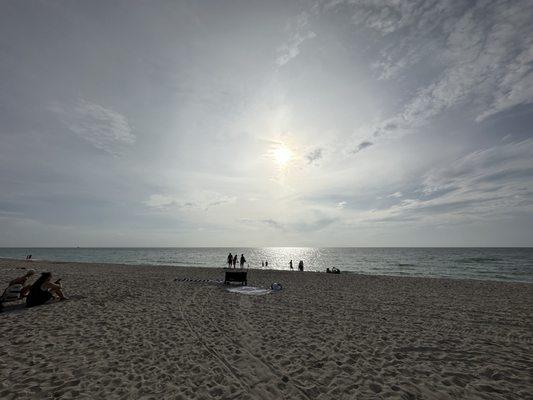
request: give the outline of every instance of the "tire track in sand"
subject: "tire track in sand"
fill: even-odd
[[[234,339],[229,339],[233,344],[246,353],[249,358],[265,367],[275,379],[278,382],[282,382],[286,385],[294,389],[295,392],[299,392],[305,399],[310,400],[309,396],[306,392],[302,385],[293,379],[290,380],[273,365],[266,360],[254,354],[253,351],[244,344]],[[244,319],[241,312],[238,316],[238,323],[244,328],[237,331],[243,336],[242,332],[250,333],[245,337],[248,339],[255,340],[256,335],[250,334],[257,331],[256,327],[251,324],[245,317]],[[251,307],[251,298],[241,294],[239,309]],[[213,325],[218,325],[211,316],[207,315],[207,317]],[[293,399],[294,397],[287,395],[289,399]],[[211,294],[205,297],[211,297]]]
[[[214,348],[213,344],[208,341],[194,326],[191,320],[184,311],[184,307],[180,305],[180,311],[183,319],[185,320],[189,330],[199,341],[206,350],[226,369],[230,372],[244,390],[249,393],[254,392],[258,393],[264,399],[266,394],[264,390],[258,391],[257,386],[266,383],[271,391],[274,382],[278,383],[277,389],[280,393],[271,393],[275,399],[281,394],[284,399],[295,399],[294,394],[299,393],[299,397],[307,400],[311,399],[304,388],[292,380],[284,379],[284,375],[277,370],[271,363],[257,356],[247,347],[243,343],[231,338],[234,336],[229,332],[224,332],[219,338],[216,346],[224,348],[220,341],[230,344],[237,348],[241,351],[240,355],[244,355],[251,360],[245,363],[248,365],[255,366],[259,365],[263,367],[260,374],[255,375],[256,379],[251,380],[253,374],[243,374],[239,369],[232,365],[232,362]],[[204,330],[209,325],[217,330],[220,329],[220,324],[214,320],[210,313],[206,309],[206,304],[214,298],[211,290],[204,294],[201,300],[197,301],[199,293],[196,290],[193,295],[188,297],[187,302],[187,309],[193,309],[197,311],[197,317],[202,316],[201,320],[203,325]],[[252,332],[256,330],[240,313],[237,320],[241,327],[245,328],[244,332]],[[284,393],[283,387],[278,386],[282,383],[290,388],[289,393]],[[239,307],[246,306],[243,304],[251,300],[243,297]],[[240,335],[242,335],[243,330],[238,328],[236,332]],[[247,335],[246,337],[253,340],[254,335]],[[189,305],[194,305],[194,307],[189,307]]]
[[[198,309],[199,304],[195,301],[198,296],[198,291],[194,291],[193,296],[187,296],[187,304],[184,305],[180,303],[178,305],[181,317],[185,322],[189,331],[201,344],[204,349],[210,354],[227,370],[228,370],[235,379],[239,386],[246,392],[250,390],[250,386],[244,381],[240,375],[239,371],[235,369],[232,365],[211,346],[206,342],[204,338],[194,327],[187,313],[184,312],[184,307],[190,310],[194,309]],[[204,309],[207,297],[204,297],[199,308]]]

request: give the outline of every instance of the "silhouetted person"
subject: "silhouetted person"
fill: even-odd
[[[68,299],[64,296],[60,282],[60,279],[53,283],[51,282],[52,274],[49,272],[45,272],[41,274],[41,275],[31,287],[26,301],[26,306],[29,307],[37,306],[45,303],[57,296],[60,300],[64,300]]]
[[[241,254],[240,261],[240,268],[242,269],[246,261],[246,260],[243,254]]]
[[[227,258],[228,269],[229,268],[231,268],[233,261],[233,257],[231,253],[230,252]]]
[[[236,268],[237,258],[238,258],[237,254],[235,254],[233,260],[233,268]]]
[[[262,261],[262,267],[266,266],[265,265],[264,261]]]
[[[293,270],[293,262],[291,259],[289,263],[290,269],[291,270]]]
[[[304,262],[301,260],[300,259],[298,266],[299,271],[304,271]]]
[[[268,268],[268,261],[265,261],[265,267]]]
[[[330,268],[327,268],[326,271],[326,273],[331,273],[331,272]]]

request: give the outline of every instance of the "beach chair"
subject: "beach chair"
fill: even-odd
[[[0,312],[2,311],[3,307],[3,303],[9,302],[16,301],[21,299],[20,296],[23,285],[19,284],[14,284],[9,286],[8,286],[0,297]]]
[[[229,284],[229,282],[237,282],[242,284],[240,285],[247,285],[247,271],[226,271],[225,273],[225,277],[224,284]]]

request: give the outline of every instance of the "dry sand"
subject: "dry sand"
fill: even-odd
[[[533,399],[533,288],[532,284],[270,271],[249,271],[249,284],[265,287],[276,281],[283,284],[283,292],[257,297],[228,293],[218,284],[173,282],[175,277],[222,278],[222,269],[213,269],[15,261],[0,260],[0,283],[4,285],[30,265],[37,270],[49,270],[63,279],[66,292],[73,300],[28,309],[10,303],[0,315],[0,399],[410,399]]]

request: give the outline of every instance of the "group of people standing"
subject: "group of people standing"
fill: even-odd
[[[238,258],[238,254],[232,255],[231,251],[227,257],[227,262],[228,268],[236,268],[236,266]],[[244,268],[244,264],[246,263],[246,260],[243,254],[241,254],[240,259],[240,269]],[[304,271],[304,263],[301,259],[298,264],[298,270],[300,271]],[[268,261],[262,261],[262,267],[264,267],[268,268]],[[290,270],[294,270],[293,265],[293,260],[290,260],[289,265]]]
[[[230,253],[229,252],[227,259],[228,268],[236,268],[236,266],[238,258],[238,254],[233,255]],[[240,267],[241,269],[244,268],[244,263],[245,265],[246,260],[243,254],[241,254],[240,261]]]
[[[300,271],[304,271],[304,264],[302,260],[300,260],[298,264],[298,270]],[[293,262],[291,259],[289,263],[290,270],[293,270]]]

